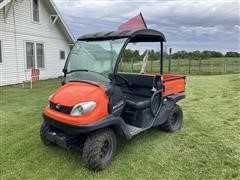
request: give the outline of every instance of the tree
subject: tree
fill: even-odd
[[[240,57],[240,53],[236,52],[234,52],[230,51],[232,52],[227,52],[225,55],[225,57]]]
[[[197,60],[206,59],[213,57],[223,57],[223,54],[220,52],[214,51],[210,51],[206,50],[202,52],[201,52],[198,50],[192,52],[180,51],[179,51],[173,54],[172,57],[174,59],[179,59],[177,58],[184,59],[193,59]]]
[[[149,56],[148,60],[156,60],[155,53],[153,49],[152,48],[149,52]]]
[[[142,60],[141,59],[141,58],[138,50],[134,50],[132,56],[132,58],[136,61]]]

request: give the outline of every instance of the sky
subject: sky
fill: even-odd
[[[161,0],[158,1],[154,0],[134,0],[130,1],[124,0],[60,0],[54,0],[55,3],[71,31],[76,38],[82,35],[102,31],[106,31],[117,30],[118,26],[130,19],[132,17],[142,13],[148,27],[163,32],[167,40],[167,47],[171,47],[174,52],[181,50],[191,51],[196,50],[213,50],[220,51],[224,53],[228,51],[236,51],[240,52],[240,0],[193,0]]]

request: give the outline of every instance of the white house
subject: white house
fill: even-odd
[[[64,22],[60,14],[52,0],[0,0],[0,86],[4,85],[20,83],[26,80],[29,80],[31,75],[31,69],[35,68],[40,69],[40,79],[54,78],[62,75],[62,70],[68,53],[75,40],[73,36]]]

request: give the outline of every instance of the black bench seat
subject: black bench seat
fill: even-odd
[[[126,106],[131,108],[138,109],[144,109],[148,107],[150,107],[150,98],[138,96],[128,94],[126,95],[125,93],[126,99]]]

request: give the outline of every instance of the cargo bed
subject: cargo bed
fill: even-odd
[[[163,74],[163,80],[164,92],[164,96],[173,95],[171,94],[181,93],[185,91],[185,76],[173,74]]]
[[[163,81],[163,92],[164,96],[167,96],[175,94],[184,92],[185,90],[185,76],[176,74],[165,74],[161,75],[161,74],[145,72],[145,74],[150,74],[158,76],[161,76]]]

